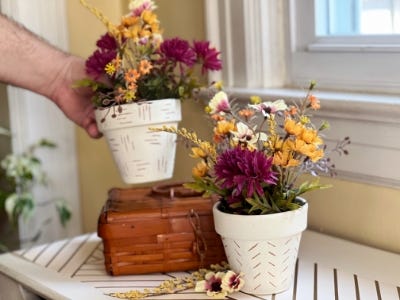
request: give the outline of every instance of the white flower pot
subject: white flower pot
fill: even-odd
[[[218,208],[219,203],[216,203],[213,208],[213,212],[216,232],[221,236],[228,262],[232,270],[236,272],[243,272],[244,276],[245,284],[242,290],[248,293],[261,295],[274,294],[287,290],[291,285],[293,281],[295,267],[302,232],[306,229],[308,205],[306,201],[302,199],[305,204],[297,210],[280,213],[264,215],[237,215],[221,212]]]
[[[172,177],[174,168],[176,147],[176,135],[164,132],[154,132],[149,130],[150,127],[160,127],[164,125],[177,127],[179,121],[181,121],[181,104],[179,99],[164,99],[158,100],[126,104],[121,105],[122,113],[118,112],[118,106],[101,109],[96,109],[95,114],[98,127],[105,137],[107,141],[120,174],[124,182],[128,184],[136,184],[164,180]]]

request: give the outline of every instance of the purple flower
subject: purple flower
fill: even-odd
[[[242,273],[238,274],[230,270],[225,274],[221,284],[222,289],[227,291],[231,293],[238,291],[242,288],[244,284],[244,280],[242,279],[243,275]]]
[[[162,60],[170,60],[188,65],[189,66],[193,66],[196,61],[196,54],[187,41],[183,40],[179,38],[175,38],[171,39],[166,39],[160,46],[160,51],[162,56]]]
[[[221,70],[222,66],[221,60],[218,57],[220,53],[214,48],[210,48],[209,46],[209,42],[207,41],[195,41],[193,46],[194,50],[196,53],[198,58],[202,63],[202,73],[204,73],[208,70],[214,70],[216,71]]]
[[[116,57],[117,53],[117,44],[115,40],[111,35],[105,34],[98,40],[96,44],[99,48],[86,60],[86,72],[90,75],[97,79],[104,74],[104,69],[106,65]]]
[[[96,45],[99,49],[109,51],[116,51],[118,46],[116,41],[114,37],[113,37],[107,33],[100,37],[100,38],[96,43]]]
[[[277,179],[274,172],[271,170],[272,166],[272,158],[267,158],[263,152],[255,150],[256,151],[251,151],[246,148],[237,147],[232,149],[228,149],[219,156],[214,167],[217,181],[221,186],[221,188],[232,189],[232,199],[229,201],[234,201],[238,199],[237,197],[245,193],[245,197],[253,197],[254,194],[262,195],[265,184],[270,184],[275,185]]]
[[[205,276],[205,280],[199,281],[196,283],[195,290],[197,292],[206,292],[208,296],[220,299],[224,299],[228,292],[228,291],[222,289],[221,285],[223,279],[225,275],[223,272],[218,272],[216,273],[212,272],[208,272]]]

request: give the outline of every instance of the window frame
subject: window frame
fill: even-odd
[[[400,73],[397,65],[392,62],[400,61],[400,35],[387,36],[383,35],[359,36],[319,37],[315,35],[315,21],[314,13],[314,0],[290,0],[287,13],[291,22],[289,32],[291,40],[291,64],[289,72],[291,76],[290,82],[294,85],[300,86],[310,78],[317,80],[321,88],[328,89],[338,89],[350,91],[356,91],[386,93],[400,93]]]
[[[304,17],[299,19],[295,9],[300,3],[304,3],[303,12],[313,7],[313,0],[285,0],[279,1],[247,0],[205,0],[207,32],[207,37],[221,50],[223,62],[223,70],[220,76],[213,76],[211,80],[222,80],[227,91],[241,100],[258,93],[264,100],[289,99],[297,98],[304,95],[303,88],[308,86],[310,79],[317,80],[316,96],[320,97],[323,109],[314,116],[326,120],[331,124],[329,143],[335,143],[340,137],[351,136],[350,156],[339,159],[336,164],[339,178],[398,188],[400,187],[400,173],[393,165],[400,155],[400,74],[394,72],[393,56],[400,62],[400,52],[392,48],[388,52],[387,45],[371,50],[362,48],[355,52],[357,43],[347,43],[348,48],[335,51],[335,55],[340,54],[359,66],[344,77],[336,59],[327,58],[338,46],[332,47],[332,40],[316,38],[312,30],[305,29],[300,31],[297,26],[299,22],[307,28],[313,28],[314,21]],[[389,64],[390,72],[383,68],[379,69],[379,75],[389,75],[388,78],[369,79],[370,71],[360,59],[371,61],[374,67],[381,62],[382,58]],[[365,39],[357,45],[367,45]],[[361,72],[363,76],[357,75],[355,71]],[[310,67],[313,58],[316,63]],[[303,40],[298,39],[301,32]],[[322,49],[316,49],[317,44]],[[328,60],[330,67],[326,66]],[[385,55],[391,56],[385,59]]]

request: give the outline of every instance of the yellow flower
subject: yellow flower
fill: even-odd
[[[324,156],[324,153],[322,149],[318,149],[317,145],[312,144],[308,144],[304,141],[300,139],[296,139],[295,141],[290,141],[292,149],[299,153],[308,157],[314,162],[318,161],[320,159]]]
[[[150,25],[157,24],[159,23],[158,19],[156,14],[149,10],[144,10],[141,15],[142,18],[144,22]]]
[[[300,120],[301,124],[307,124],[311,123],[310,118],[306,116],[304,116],[304,115],[300,117]]]
[[[284,126],[285,131],[290,134],[292,135],[299,136],[302,132],[304,128],[302,124],[300,123],[296,123],[293,119],[289,118],[288,117],[285,121]]]
[[[282,149],[286,144],[286,142],[284,143],[283,139],[280,138],[279,135],[270,135],[266,146],[272,150],[273,152],[277,151],[282,150]]]
[[[221,91],[223,87],[223,82],[221,81],[217,81],[212,85],[219,91]]]
[[[192,150],[192,154],[190,154],[190,157],[197,158],[204,158],[208,155],[207,154],[201,147],[192,147],[191,150]]]
[[[197,164],[197,165],[193,167],[192,171],[192,175],[195,177],[199,178],[203,177],[207,174],[208,170],[208,166],[203,160],[198,163]]]
[[[135,97],[135,92],[131,90],[127,90],[124,95],[124,100],[126,100],[126,102],[132,102],[133,99],[134,101]]]
[[[318,131],[313,129],[306,129],[306,128],[302,131],[301,135],[301,139],[306,142],[306,143],[311,144],[319,145],[323,143],[322,139],[318,136]]]
[[[105,67],[105,71],[107,74],[107,75],[111,76],[115,73],[116,69],[114,64],[111,61],[109,64],[108,62],[106,66]]]
[[[322,149],[318,149],[318,150],[313,151],[309,157],[313,162],[316,162],[324,157],[324,151]]]
[[[228,134],[235,129],[235,121],[233,120],[229,121],[225,120],[220,120],[222,121],[218,121],[214,130],[214,133],[220,135],[224,135]]]
[[[223,136],[228,136],[232,130],[233,131],[235,128],[235,120],[228,121],[226,120],[221,120],[220,122],[219,120],[214,128],[214,141],[218,143],[219,142],[225,137]]]
[[[257,96],[251,96],[250,99],[251,104],[257,105],[255,104],[260,104],[262,101],[261,97]]]
[[[299,160],[293,158],[293,152],[291,151],[286,150],[282,151],[279,151],[275,153],[274,152],[273,160],[273,164],[277,166],[288,167],[295,167],[299,165]]]

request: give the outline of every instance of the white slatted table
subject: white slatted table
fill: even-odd
[[[400,255],[386,252],[324,235],[311,231],[307,231],[303,234],[294,283],[288,291],[280,294],[260,297],[246,294],[240,292],[229,296],[229,299],[245,300],[249,299],[290,300],[400,300]],[[115,299],[106,295],[111,292],[131,290],[157,286],[162,280],[188,275],[184,272],[112,277],[107,275],[103,266],[102,244],[96,234],[87,234],[73,238],[10,253],[0,255],[0,273],[4,274],[45,298],[50,299],[94,300]],[[209,299],[203,294],[188,290],[182,293],[146,299]]]

